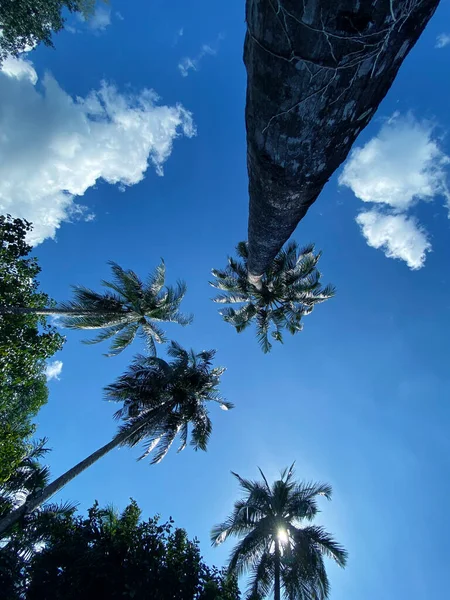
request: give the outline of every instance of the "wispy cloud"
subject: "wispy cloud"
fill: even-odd
[[[361,213],[356,219],[370,246],[383,249],[388,257],[402,258],[411,269],[418,269],[424,265],[426,254],[432,247],[424,230],[415,219],[404,216],[419,201],[432,201],[439,196],[445,197],[450,206],[450,196],[447,184],[447,171],[450,159],[442,150],[432,122],[416,120],[412,115],[402,116],[396,114],[381,127],[380,133],[362,147],[353,150],[339,178],[339,184],[351,188],[354,194],[363,202],[375,204],[384,207],[384,211],[376,210]]]
[[[184,34],[184,28],[182,27],[178,29],[174,36],[173,40],[172,47],[175,47],[180,41]]]
[[[97,32],[101,32],[105,30],[111,23],[111,9],[107,6],[99,5],[96,9],[93,15],[87,19],[86,23],[90,29]]]
[[[31,221],[35,225],[29,242],[37,244],[48,238],[53,238],[62,222],[94,218],[78,200],[100,179],[126,187],[141,182],[150,162],[159,175],[163,175],[163,166],[171,153],[174,140],[183,135],[190,137],[196,134],[192,116],[182,105],[163,105],[154,91],[145,88],[137,94],[123,93],[110,83],[103,82],[86,96],[73,98],[66,93],[49,73],[39,83],[37,74],[31,62],[23,59],[9,59],[4,62],[0,78],[0,156],[0,211]]]
[[[217,54],[220,44],[220,43],[224,38],[223,34],[219,34],[216,41],[213,45],[207,44],[203,44],[199,53],[194,57],[184,57],[178,65],[178,69],[183,77],[188,77],[190,70],[195,71],[199,70],[200,62],[207,56],[213,56]]]
[[[123,15],[118,11],[112,12],[111,7],[104,4],[99,4],[93,13],[86,17],[81,13],[77,13],[73,24],[65,24],[65,30],[72,34],[83,33],[83,31],[89,30],[93,33],[97,34],[102,33],[111,25],[113,18],[120,21],[124,20]],[[74,23],[78,23],[81,28],[76,27]]]
[[[436,38],[435,48],[436,48],[440,49],[445,47],[450,44],[450,34],[446,33],[441,33],[443,34],[439,34]]]
[[[59,360],[55,360],[47,364],[47,366],[45,370],[45,374],[48,381],[55,379],[59,381],[63,366],[63,362]]]

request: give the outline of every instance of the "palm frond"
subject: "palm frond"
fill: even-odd
[[[314,255],[314,245],[311,244],[300,250],[295,242],[290,242],[280,251],[267,271],[262,277],[260,288],[249,284],[247,269],[248,245],[242,241],[237,247],[237,255],[241,260],[229,258],[227,267],[223,270],[212,269],[215,280],[210,282],[213,287],[224,292],[213,298],[214,302],[228,305],[238,303],[243,305],[238,310],[228,307],[219,311],[224,320],[234,326],[238,333],[248,327],[252,321],[256,323],[256,337],[264,353],[270,352],[272,346],[268,336],[281,343],[283,342],[283,329],[287,329],[293,335],[304,329],[300,319],[311,313],[314,305],[332,297],[335,289],[331,286],[321,287],[320,282],[321,274],[316,267],[321,255],[320,251]]]
[[[338,543],[334,539],[332,535],[327,532],[322,526],[308,526],[296,531],[296,536],[299,538],[306,539],[315,546],[316,549],[323,555],[334,560],[342,568],[346,566],[348,555],[347,551]]]
[[[191,433],[191,444],[194,449],[206,451],[207,446],[212,430],[212,423],[205,408],[203,407],[198,407],[193,421],[193,425]]]
[[[165,282],[166,267],[163,259],[161,259],[161,262],[149,276],[147,279],[146,284],[144,290],[144,294],[148,295],[152,298],[158,295],[161,291],[164,286]]]
[[[262,600],[268,597],[273,587],[275,571],[274,555],[269,552],[264,552],[261,557],[258,563],[254,565],[247,589],[247,600]]]
[[[121,352],[133,342],[139,329],[140,325],[139,323],[133,323],[124,327],[121,331],[114,335],[109,352],[105,355],[108,357],[117,356]]]

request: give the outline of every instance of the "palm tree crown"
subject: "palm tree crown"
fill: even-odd
[[[212,430],[212,424],[205,404],[210,401],[218,403],[223,410],[232,409],[232,404],[222,399],[218,389],[220,378],[225,369],[211,366],[216,351],[188,352],[172,340],[167,351],[174,360],[169,363],[157,357],[137,356],[127,372],[106,388],[107,399],[124,403],[122,407],[116,412],[115,417],[125,420],[119,435],[128,431],[133,432],[124,443],[133,446],[144,440],[146,449],[141,459],[154,452],[152,463],[158,463],[165,457],[176,437],[179,436],[181,441],[178,451],[182,451],[186,447],[191,424],[191,445],[196,449],[205,450]]]
[[[114,277],[112,282],[102,280],[102,285],[110,290],[103,293],[98,293],[82,286],[73,287],[75,300],[58,305],[63,325],[72,329],[103,329],[96,338],[85,342],[91,344],[113,338],[108,356],[116,355],[129,345],[138,334],[146,341],[149,354],[156,355],[155,342],[162,343],[167,342],[163,330],[156,324],[160,322],[174,322],[184,326],[192,322],[192,316],[186,316],[178,311],[186,290],[185,282],[178,282],[176,287],[165,286],[165,265],[163,260],[144,283],[132,270],[125,270],[114,262],[110,262]]]
[[[301,321],[302,317],[311,313],[315,305],[331,298],[334,294],[333,286],[320,287],[321,274],[316,267],[322,253],[314,254],[314,245],[310,245],[300,250],[295,242],[289,243],[286,248],[280,251],[257,285],[250,283],[248,279],[248,246],[246,242],[240,242],[236,248],[238,257],[242,260],[228,259],[228,266],[222,271],[213,269],[212,273],[216,279],[209,283],[215,288],[227,292],[214,298],[215,302],[227,304],[238,303],[242,306],[236,309],[229,307],[219,312],[224,320],[232,324],[239,333],[248,327],[255,319],[257,330],[257,337],[264,353],[269,352],[272,346],[269,340],[269,331],[274,340],[283,342],[282,329],[286,329],[293,335],[303,329]]]
[[[318,512],[316,497],[323,496],[330,500],[332,491],[330,485],[319,483],[298,483],[293,480],[293,465],[281,473],[281,477],[270,486],[261,470],[262,481],[245,480],[233,472],[246,496],[235,503],[233,513],[222,523],[213,528],[211,538],[213,545],[218,545],[232,535],[241,538],[231,554],[229,564],[229,572],[240,575],[249,570],[251,574],[247,598],[254,600],[266,597],[273,587],[276,598],[280,598],[280,589],[284,589],[285,597],[291,600],[321,600],[327,598],[329,593],[329,584],[323,560],[324,555],[332,558],[342,567],[346,565],[347,553],[322,527],[309,525]]]

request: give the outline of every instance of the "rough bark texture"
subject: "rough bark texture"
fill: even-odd
[[[117,435],[111,441],[67,471],[44,488],[40,493],[30,496],[24,504],[0,520],[0,537],[26,514],[31,512],[46,502],[56,493],[60,490],[78,475],[110,451],[121,444],[138,429],[144,425],[140,425],[134,429]]]
[[[356,137],[369,122],[394,80],[401,64],[419,37],[438,5],[440,0],[246,0],[247,31],[244,52],[244,59],[248,76],[246,112],[247,142],[247,158],[249,178],[249,273],[255,276],[263,273],[314,202],[330,177],[347,156]]]

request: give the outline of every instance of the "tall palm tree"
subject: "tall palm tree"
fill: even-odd
[[[48,485],[50,476],[48,467],[41,464],[41,460],[49,450],[46,446],[48,440],[43,438],[29,444],[27,451],[9,479],[0,484],[0,519],[17,509],[24,503],[29,495],[38,493]],[[50,521],[70,514],[75,509],[71,503],[63,503],[59,504],[48,504],[39,507],[38,511],[26,515],[22,527],[14,531],[8,544],[9,548],[19,545],[22,553],[30,554],[34,545],[42,540],[46,526]]]
[[[290,469],[285,469],[271,487],[260,469],[262,481],[251,481],[234,474],[246,496],[235,503],[233,513],[222,523],[214,527],[211,534],[212,545],[218,546],[230,536],[242,538],[231,553],[229,564],[229,572],[239,576],[250,570],[251,575],[247,597],[252,600],[259,600],[267,596],[273,588],[275,600],[280,600],[282,588],[288,600],[322,600],[328,597],[330,588],[323,559],[324,555],[332,558],[342,567],[346,565],[347,553],[322,527],[309,524],[318,512],[316,497],[321,496],[331,499],[332,489],[328,484],[295,482],[293,464]]]
[[[101,294],[82,286],[73,286],[74,300],[61,303],[54,307],[39,309],[24,307],[16,307],[0,306],[0,314],[25,314],[54,315],[60,317],[62,325],[71,329],[101,329],[100,335],[84,343],[93,344],[112,338],[109,356],[114,356],[130,345],[137,335],[143,338],[147,345],[148,352],[152,355],[156,354],[155,342],[162,343],[167,341],[164,332],[157,323],[174,322],[184,326],[192,322],[192,316],[186,316],[179,312],[179,308],[186,291],[186,283],[179,281],[175,287],[165,286],[165,265],[163,260],[144,283],[133,270],[125,270],[114,262],[109,261],[113,274],[113,280],[100,282],[109,289]]]
[[[373,118],[380,103],[390,88],[403,62],[416,43],[439,4],[439,0],[378,0],[374,2],[355,0],[309,0],[305,1],[281,0],[274,1],[246,0],[246,18],[247,30],[244,49],[244,60],[248,76],[246,101],[247,161],[249,181],[249,213],[248,226],[249,256],[249,279],[256,282],[270,266],[274,258],[318,197],[327,181],[345,159],[359,134]]]
[[[330,284],[322,288],[320,282],[321,274],[316,267],[322,253],[314,254],[314,245],[310,245],[300,250],[296,242],[291,242],[279,252],[270,267],[256,285],[248,281],[248,243],[240,242],[236,248],[239,261],[229,257],[227,269],[221,271],[213,269],[212,273],[216,279],[209,283],[215,288],[227,292],[214,298],[215,302],[227,304],[235,303],[242,304],[238,309],[227,308],[219,312],[224,320],[232,324],[238,333],[244,330],[254,321],[256,322],[257,338],[264,353],[268,353],[272,347],[269,338],[269,331],[274,340],[283,343],[282,330],[286,329],[293,335],[303,329],[302,317],[311,313],[315,305],[332,297],[336,291]]]
[[[123,422],[113,439],[38,492],[29,496],[24,504],[0,520],[0,535],[25,515],[38,507],[99,459],[118,446],[134,446],[144,441],[145,452],[138,459],[143,459],[153,452],[151,463],[158,463],[165,457],[176,438],[180,438],[179,453],[186,447],[190,432],[191,444],[195,450],[205,450],[212,430],[212,426],[207,407],[208,402],[218,403],[224,411],[233,408],[232,404],[222,399],[218,389],[220,378],[225,369],[211,366],[216,351],[188,352],[172,341],[167,352],[174,360],[169,363],[157,357],[137,356],[128,370],[114,383],[105,388],[107,399],[122,403],[122,407],[116,412],[115,417]]]

